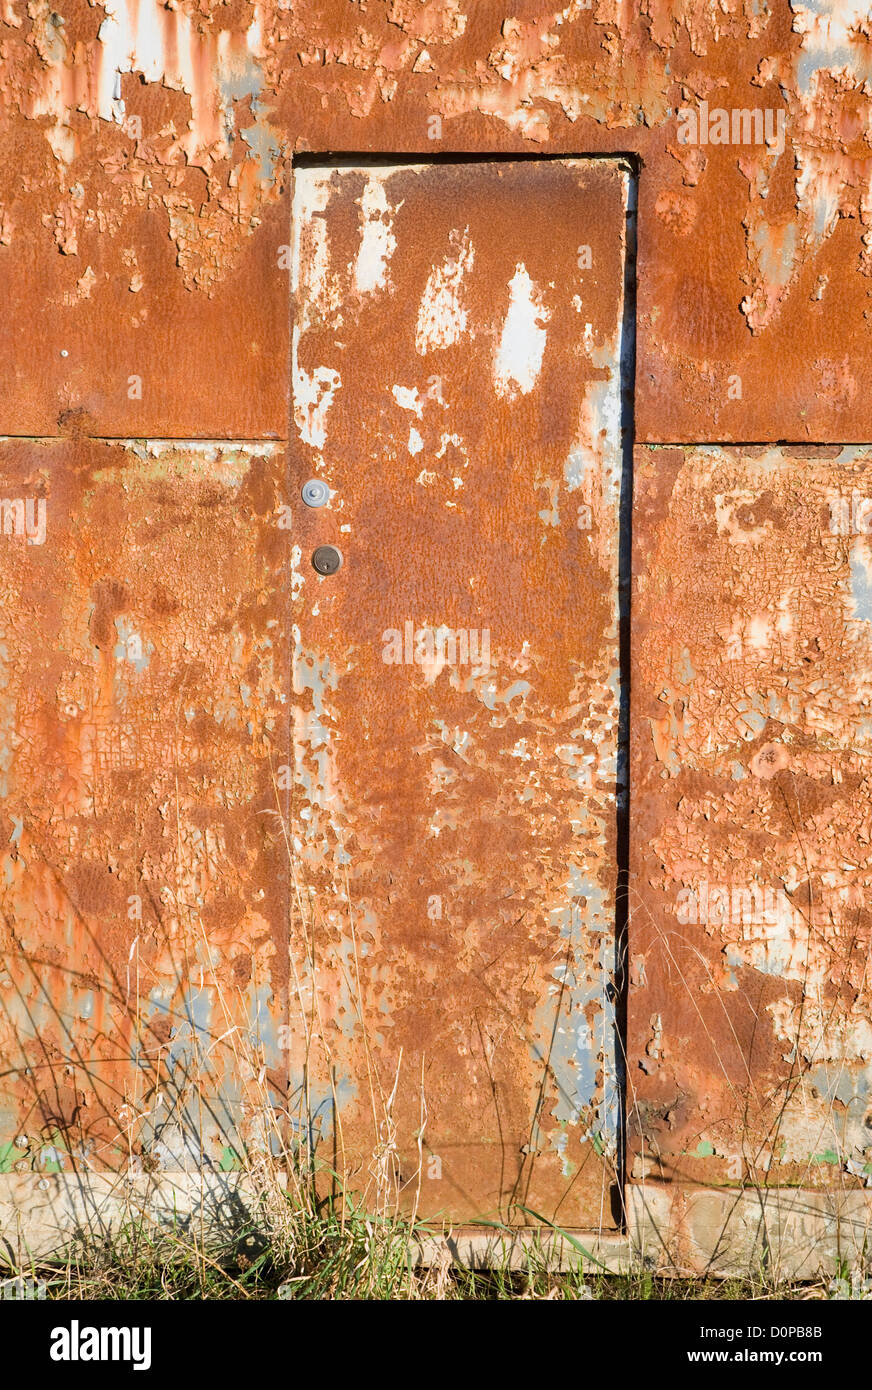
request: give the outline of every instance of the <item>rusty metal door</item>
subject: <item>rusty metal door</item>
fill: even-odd
[[[431,1214],[535,1221],[534,1212],[570,1226],[610,1225],[619,1107],[615,1034],[616,760],[619,722],[618,561],[621,472],[621,360],[629,173],[618,161],[552,160],[298,167],[294,195],[292,520],[294,544],[296,773],[291,808],[296,884],[292,930],[291,1077],[303,1140],[363,1192]]]

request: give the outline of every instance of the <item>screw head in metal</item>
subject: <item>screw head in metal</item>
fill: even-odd
[[[310,479],[303,486],[301,492],[302,498],[307,507],[318,508],[323,506],[329,501],[330,490],[327,484],[319,479]]]
[[[319,574],[327,576],[335,574],[342,565],[343,559],[341,552],[335,546],[326,545],[317,547],[312,556],[312,565]]]

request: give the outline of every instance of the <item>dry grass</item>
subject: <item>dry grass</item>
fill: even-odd
[[[125,1098],[128,1117],[124,1131],[131,1161],[143,1159],[142,1136],[155,1132],[150,1098],[164,1090],[180,1113],[208,1107],[217,1072],[231,1073],[239,1082],[246,1140],[233,1139],[250,1202],[240,1206],[235,1227],[220,1234],[197,1219],[159,1225],[148,1215],[121,1223],[111,1234],[83,1235],[54,1261],[7,1266],[7,1276],[42,1282],[48,1298],[145,1300],[360,1299],[421,1300],[675,1300],[867,1298],[871,1293],[844,1269],[839,1277],[798,1284],[779,1276],[777,1268],[747,1279],[669,1278],[642,1267],[624,1276],[606,1274],[580,1256],[577,1269],[556,1274],[533,1248],[525,1269],[494,1268],[484,1272],[456,1267],[447,1258],[431,1268],[416,1268],[409,1253],[423,1229],[416,1218],[427,1110],[422,1077],[415,1079],[419,1113],[417,1173],[400,1188],[394,1105],[403,1078],[400,1063],[393,1077],[380,1076],[362,1004],[359,955],[350,889],[346,882],[348,958],[343,964],[346,995],[353,1000],[365,1060],[373,1144],[371,1161],[351,1192],[344,1187],[341,1106],[332,1090],[334,1171],[322,1161],[312,1118],[311,1077],[334,1075],[327,1028],[320,1014],[315,920],[297,878],[291,839],[276,787],[276,820],[286,844],[293,888],[291,972],[294,1067],[303,1079],[292,1104],[278,1106],[268,1082],[265,1050],[249,1030],[243,993],[228,994],[197,912],[188,909],[187,938],[206,962],[219,1029],[175,1093],[166,1073],[166,1058],[158,1055],[143,1091]],[[135,1015],[142,1054],[150,1047],[139,1009],[139,955],[135,957]],[[803,1077],[792,1069],[787,1091],[793,1095]],[[755,1172],[757,1154],[751,1154],[748,1170]],[[201,1151],[202,1168],[215,1168]],[[778,1136],[766,1135],[770,1149]]]

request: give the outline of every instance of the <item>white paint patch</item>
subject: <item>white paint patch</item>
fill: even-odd
[[[394,385],[391,392],[400,408],[414,412],[417,418],[421,419],[423,415],[423,403],[416,388],[410,388]]]
[[[791,588],[784,594],[778,604],[778,615],[775,626],[779,634],[783,637],[789,636],[793,631],[793,610],[795,605],[794,592]]]
[[[105,0],[101,7],[105,12],[95,43],[77,44],[72,66],[86,67],[90,77],[87,104],[79,107],[91,116],[122,124],[126,115],[121,93],[121,75],[138,72],[144,82],[186,92],[191,97],[191,120],[179,139],[179,146],[191,160],[207,149],[214,157],[227,158],[231,152],[228,137],[233,131],[233,102],[247,95],[256,96],[263,86],[262,61],[266,56],[260,7],[256,5],[254,18],[241,44],[239,32],[228,30],[204,31],[198,19],[181,6],[160,0]],[[68,124],[70,83],[64,80],[64,62],[49,54],[48,88],[37,99],[50,102],[61,123]],[[38,0],[38,11],[54,23],[51,5]]]
[[[362,295],[386,288],[388,263],[396,247],[396,240],[392,232],[392,213],[381,178],[374,174],[369,179],[360,200],[362,223],[362,238],[355,265],[355,282],[358,290]]]
[[[325,215],[334,192],[330,180],[334,170],[304,169],[297,172],[294,189],[291,283],[297,302],[297,321],[301,334],[317,323],[338,327],[342,324],[343,309],[348,300],[348,286],[344,276],[330,273],[329,219]]]
[[[408,449],[410,454],[414,456],[421,452],[424,446],[422,438],[418,430],[412,427],[409,434]]]
[[[326,442],[326,417],[341,382],[340,374],[336,369],[319,366],[310,375],[298,362],[299,329],[295,329],[292,356],[292,366],[294,418],[302,440],[313,447],[322,449]]]
[[[63,163],[68,165],[72,163],[76,153],[76,139],[71,129],[67,126],[59,124],[46,130],[46,137],[56,158]]]
[[[550,317],[550,311],[535,297],[535,287],[523,263],[519,263],[509,286],[509,305],[494,366],[494,384],[499,396],[512,398],[517,392],[525,396],[533,389],[541,370],[547,335],[544,325]]]
[[[299,597],[304,585],[304,579],[302,567],[302,551],[300,545],[293,545],[291,556],[291,597],[295,602]]]
[[[301,257],[299,249],[300,231],[297,236],[298,247],[294,262],[297,282],[295,286],[303,305],[303,325],[308,328],[313,318],[318,315],[322,322],[337,326],[341,321],[341,310],[344,302],[343,289],[338,277],[329,275],[330,254],[327,219],[314,217],[305,225],[306,247],[306,258]]]
[[[767,614],[758,613],[746,620],[741,631],[739,650],[743,652],[747,649],[758,654],[764,654],[771,645],[773,633],[770,620]],[[739,625],[734,619],[734,629]]]
[[[460,293],[463,277],[474,265],[474,251],[469,240],[468,226],[462,234],[457,230],[450,235],[455,252],[442,266],[431,270],[420,304],[416,330],[416,350],[421,356],[432,350],[448,347],[458,342],[467,331],[468,315],[461,303]]]
[[[164,50],[164,8],[153,0],[148,0],[133,9],[121,0],[106,0],[106,17],[100,28],[98,37],[102,48],[102,58],[98,79],[97,111],[104,120],[118,119],[116,91],[120,74],[138,71],[146,83],[164,82],[171,88],[184,91],[193,97],[201,95],[196,68],[197,38],[191,16],[181,9],[173,14],[174,40],[172,56]],[[200,113],[194,112],[194,124]]]

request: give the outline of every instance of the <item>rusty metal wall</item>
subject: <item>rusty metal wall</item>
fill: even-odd
[[[46,1168],[84,1152],[95,1165],[237,1163],[239,1146],[261,1144],[295,1074],[293,922],[310,867],[287,831],[295,777],[290,743],[293,559],[316,535],[297,498],[314,398],[292,353],[293,157],[334,152],[399,157],[630,155],[639,180],[634,431],[640,446],[636,487],[627,1098],[634,1172],[725,1182],[771,1170],[781,1182],[864,1178],[864,1014],[865,454],[846,445],[869,438],[872,36],[866,7],[851,0],[570,0],[566,5],[472,0],[228,0],[5,0],[0,10],[0,478],[3,603],[2,902],[0,1168]],[[389,216],[359,188],[349,193],[344,243],[390,236]],[[545,210],[525,213],[534,252],[565,278],[567,247]],[[374,473],[358,494],[362,536],[379,537]],[[603,561],[595,603],[609,607],[616,552]],[[520,527],[554,504],[539,498],[514,518]],[[552,388],[564,406],[575,386],[568,368]],[[349,737],[363,738],[363,710],[347,707]],[[744,441],[801,446],[755,453]],[[518,970],[533,945],[518,931]],[[583,1201],[571,1219],[595,1220]]]
[[[588,0],[557,4],[531,0],[322,0],[317,4],[198,0],[67,0],[55,10],[44,0],[4,0],[2,28],[3,125],[0,134],[0,250],[9,322],[0,357],[6,431],[49,434],[67,411],[80,411],[94,433],[258,436],[285,432],[286,277],[278,267],[277,246],[287,241],[287,157],[306,151],[566,153],[632,151],[641,158],[637,437],[649,441],[804,439],[843,441],[867,437],[862,381],[870,362],[870,30],[866,7],[855,0]],[[755,119],[732,130],[732,112],[770,113],[769,142]],[[127,402],[129,375],[143,377],[141,402]],[[721,110],[731,117],[728,144],[713,115]],[[697,113],[695,132],[678,114]]]

